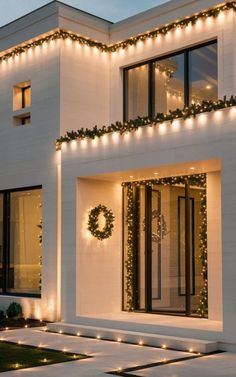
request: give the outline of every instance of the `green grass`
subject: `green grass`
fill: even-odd
[[[80,360],[88,357],[88,356],[80,354],[66,352],[53,350],[48,350],[44,348],[40,348],[24,345],[20,345],[13,343],[5,342],[0,342],[0,372],[34,367],[39,366],[71,361]]]

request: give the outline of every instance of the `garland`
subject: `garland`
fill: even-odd
[[[208,266],[207,257],[207,218],[206,195],[206,190],[201,191],[201,202],[200,213],[202,217],[202,218],[199,235],[200,237],[200,261],[202,266],[202,270],[201,274],[203,279],[204,284],[203,287],[200,292],[199,296],[200,302],[197,311],[200,317],[207,317],[208,313],[208,271],[207,264]]]
[[[127,299],[126,306],[128,311],[134,311],[134,293],[133,289],[134,281],[134,250],[133,246],[135,210],[133,200],[133,186],[148,186],[159,185],[168,186],[172,185],[185,184],[186,180],[190,185],[202,188],[201,193],[201,204],[200,213],[202,217],[201,225],[199,233],[200,251],[200,260],[202,268],[203,287],[199,294],[199,302],[197,310],[197,314],[201,317],[207,317],[208,311],[208,288],[207,265],[207,220],[206,197],[206,174],[197,174],[195,175],[179,176],[137,181],[129,182],[123,182],[122,186],[127,188],[127,212],[126,219],[128,236],[127,237],[127,257],[125,262],[126,274],[126,289]]]
[[[129,183],[127,191],[127,214],[126,218],[127,228],[127,257],[125,261],[126,275],[126,292],[127,296],[126,305],[127,310],[130,312],[134,311],[134,254],[133,249],[134,227],[134,222],[135,216],[134,212],[135,210],[134,206],[133,193],[133,187]]]
[[[112,233],[114,226],[114,216],[112,211],[105,206],[100,204],[89,212],[88,229],[94,237],[95,237],[100,240],[103,240],[109,238],[112,234]],[[103,230],[99,230],[98,218],[101,213],[105,218],[106,222],[104,227]]]
[[[220,99],[216,101],[204,101],[200,104],[191,104],[190,106],[186,106],[182,109],[177,109],[166,114],[162,113],[157,113],[153,120],[148,117],[138,117],[137,119],[131,120],[124,122],[117,122],[108,126],[109,127],[104,126],[99,129],[97,125],[90,129],[86,128],[82,128],[76,131],[67,131],[65,135],[58,138],[55,142],[56,150],[60,150],[62,143],[68,143],[74,140],[82,140],[86,138],[93,139],[96,137],[100,138],[104,135],[113,133],[118,131],[120,135],[125,133],[135,131],[143,127],[149,126],[151,127],[164,122],[169,122],[171,123],[175,120],[181,118],[185,120],[192,117],[196,117],[196,115],[203,113],[215,111],[231,107],[236,105],[236,96],[232,95],[228,100],[225,95],[223,100]]]
[[[129,46],[134,46],[140,41],[145,41],[146,39],[159,37],[157,36],[161,35],[165,35],[169,32],[174,30],[177,28],[182,28],[186,27],[190,25],[195,25],[199,19],[205,19],[209,17],[213,17],[216,18],[220,12],[225,11],[231,10],[236,11],[236,1],[231,1],[219,6],[211,8],[205,11],[203,11],[189,17],[186,17],[178,21],[173,22],[164,26],[148,32],[140,34],[136,36],[128,38],[120,42],[116,43],[112,45],[108,45],[88,38],[83,37],[79,35],[62,30],[61,29],[47,36],[26,44],[17,47],[8,52],[0,57],[0,62],[4,61],[12,57],[17,56],[28,51],[29,49],[34,48],[43,44],[49,42],[53,40],[64,39],[69,39],[75,42],[79,42],[81,45],[85,45],[91,47],[95,47],[101,51],[111,53],[115,52],[120,49],[125,49]]]

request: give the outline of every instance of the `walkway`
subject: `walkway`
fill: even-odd
[[[12,371],[3,373],[4,377],[64,377],[96,377],[113,375],[108,372],[123,370],[120,375],[134,377],[199,377],[236,377],[236,354],[226,353],[217,354],[209,356],[197,357],[189,353],[154,348],[137,345],[132,345],[115,342],[92,339],[44,332],[39,329],[21,329],[1,332],[0,338],[9,341],[16,342],[20,341],[25,344],[60,350],[66,349],[67,351],[87,354],[94,357],[84,360],[45,366],[22,370]],[[174,363],[166,364],[170,360],[175,360]],[[179,360],[187,358],[187,360]]]

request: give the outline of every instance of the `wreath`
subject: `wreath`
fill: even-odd
[[[112,233],[114,226],[114,218],[115,218],[112,211],[105,206],[100,204],[92,209],[89,213],[88,225],[88,229],[94,237],[95,237],[100,240],[106,239],[110,237]],[[102,213],[106,221],[104,228],[101,230],[99,230],[98,216]]]

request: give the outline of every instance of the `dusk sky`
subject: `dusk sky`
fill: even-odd
[[[163,3],[167,2],[167,0],[63,0],[64,3],[71,5],[80,9],[114,22],[123,19],[150,8],[154,7]],[[50,0],[0,0],[0,26],[2,26],[50,2]]]

